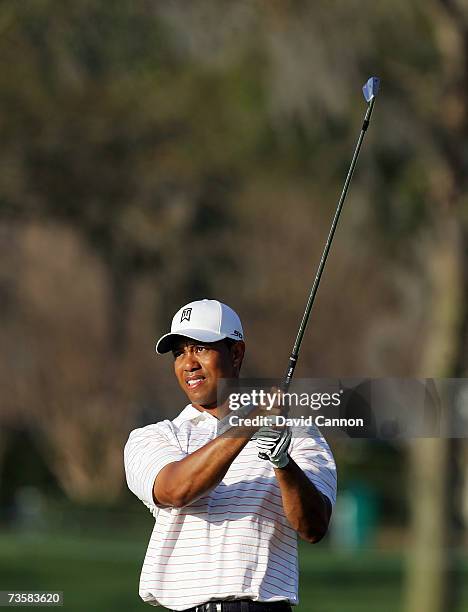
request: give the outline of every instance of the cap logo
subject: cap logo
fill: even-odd
[[[240,338],[241,339],[243,338],[242,333],[237,330],[234,330],[232,333],[232,335],[234,335]]]
[[[181,324],[184,320],[189,321],[190,321],[191,314],[192,310],[192,308],[187,308],[182,311],[180,322]]]

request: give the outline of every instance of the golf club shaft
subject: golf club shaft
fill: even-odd
[[[375,96],[379,89],[380,79],[376,77],[371,77],[366,83],[363,88],[363,93],[368,105],[360,133],[339,201],[321,258],[317,272],[307,302],[306,306],[289,360],[288,366],[281,387],[282,392],[287,392],[293,377],[298,358],[301,345],[321,278],[334,235],[351,180],[352,178],[365,134],[369,125],[375,101]],[[267,453],[260,452],[259,457],[266,460],[269,458]],[[284,413],[287,414],[288,410]],[[261,432],[263,428],[259,430]]]
[[[291,382],[297,362],[302,341],[308,322],[310,314],[320,282],[327,258],[347,193],[354,171],[360,151],[363,139],[369,124],[373,109],[375,98],[370,99],[361,130],[338,204],[328,236],[314,281],[298,331],[296,339],[289,360],[287,369],[282,386],[282,391],[287,391]]]

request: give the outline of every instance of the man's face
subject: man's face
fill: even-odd
[[[193,405],[204,408],[217,407],[217,394],[218,380],[222,378],[233,378],[238,376],[244,350],[244,342],[238,342],[230,348],[225,341],[212,343],[205,343],[190,339],[181,337],[180,341],[174,343],[173,353],[174,357],[174,370],[179,384]]]

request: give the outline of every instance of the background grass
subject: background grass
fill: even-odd
[[[118,611],[135,612],[151,608],[138,599],[138,580],[146,545],[146,537],[140,534],[132,540],[117,534],[110,537],[83,536],[58,534],[22,535],[3,533],[0,537],[0,590],[59,590],[64,592],[65,610],[73,612],[89,612]],[[346,612],[394,612],[401,609],[403,578],[403,554],[374,550],[345,554],[339,554],[328,549],[325,544],[314,546],[300,544],[300,604],[297,611]],[[466,559],[459,564],[463,581],[463,600],[459,605],[460,612],[468,607],[468,566]]]

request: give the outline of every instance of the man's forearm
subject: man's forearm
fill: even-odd
[[[232,434],[223,434],[181,460],[167,465],[161,471],[156,479],[153,489],[154,502],[175,507],[182,507],[194,502],[213,488],[220,482],[228,470],[231,464],[248,442],[253,434],[253,430],[246,430],[242,431],[238,430],[235,438]]]
[[[284,512],[290,524],[304,540],[313,543],[318,542],[326,533],[331,515],[331,505],[327,497],[322,494],[313,484],[299,466],[298,466],[290,456],[288,465],[284,468],[274,470],[280,487]]]

